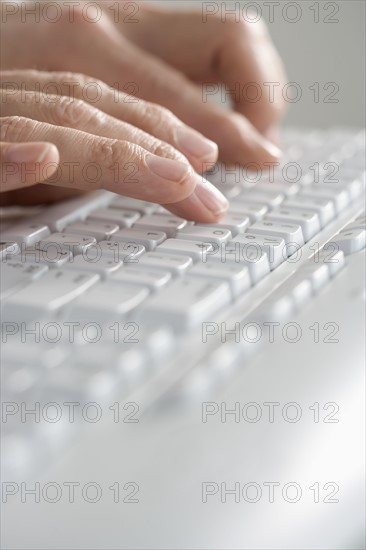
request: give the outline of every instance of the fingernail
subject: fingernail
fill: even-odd
[[[176,129],[176,142],[181,151],[198,158],[216,158],[218,154],[218,147],[216,143],[206,138],[201,134],[185,126],[181,126]]]
[[[266,150],[273,158],[278,160],[281,159],[282,155],[283,155],[281,150],[274,144],[268,140],[264,138],[263,141],[263,146]]]
[[[228,209],[229,203],[223,194],[212,184],[207,180],[201,176],[197,176],[199,177],[199,181],[197,184],[194,192],[196,196],[206,208],[216,215],[223,213]]]
[[[267,140],[273,144],[277,145],[278,146],[281,142],[281,137],[280,128],[278,124],[276,123],[271,126],[264,131],[264,135]]]
[[[170,180],[175,182],[179,182],[187,178],[191,170],[190,165],[183,163],[179,161],[153,155],[146,155],[146,163],[149,169],[156,175],[165,179]]]
[[[37,162],[41,162],[51,150],[54,146],[51,144],[47,144],[39,142],[29,143],[13,144],[6,148],[4,152],[5,159],[11,162],[20,163]]]

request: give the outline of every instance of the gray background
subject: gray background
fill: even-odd
[[[268,9],[263,1],[216,2],[220,7],[223,3],[229,8],[236,4],[246,8],[251,2],[261,7],[263,18],[267,21],[270,32],[286,66],[289,81],[295,81],[301,86],[302,94],[301,100],[291,105],[285,120],[290,124],[305,126],[327,127],[336,125],[360,127],[365,126],[365,0],[343,0],[334,2],[307,0],[292,2],[279,0],[280,6],[276,8],[274,22],[268,22]],[[155,4],[169,5],[173,8],[191,8],[202,9],[202,1],[166,0]],[[334,96],[338,103],[325,103],[323,98],[334,89],[321,90],[323,86],[330,82],[334,82],[339,86],[339,90]],[[281,11],[287,3],[288,18],[295,18],[296,10],[288,4],[296,4],[301,10],[301,19],[295,23],[287,22]],[[320,103],[314,102],[314,93],[308,87],[319,81],[320,93]],[[339,19],[337,23],[327,23],[324,18],[332,16],[333,5],[339,8],[338,13],[333,15],[332,19]],[[314,23],[314,12],[309,7],[315,4],[319,5],[319,23]]]

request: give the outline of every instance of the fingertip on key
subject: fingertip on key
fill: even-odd
[[[195,189],[195,195],[208,211],[209,210],[215,218],[220,219],[225,213],[229,207],[229,203],[225,196],[211,183],[205,178],[201,176],[198,176],[198,182]]]

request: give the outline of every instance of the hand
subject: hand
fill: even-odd
[[[103,83],[79,75],[30,71],[8,71],[2,73],[1,163],[3,191],[10,191],[42,182],[71,189],[91,190],[102,188],[121,194],[166,205],[175,214],[202,222],[216,222],[227,208],[227,201],[216,188],[207,182],[195,172],[204,162],[215,162],[217,157],[217,146],[184,124],[166,109],[140,100],[136,103],[130,103],[127,94],[118,93]],[[85,101],[75,98],[78,89],[81,96],[88,84],[97,85],[101,95],[97,101]],[[43,89],[50,84],[60,91],[60,95],[44,94],[37,91],[37,86]],[[31,191],[36,200],[44,202],[44,187],[40,194]],[[186,141],[198,143],[192,153],[185,146]],[[66,95],[72,81],[73,98]],[[26,194],[22,191],[22,196],[28,198],[30,193]],[[143,131],[141,127],[146,128],[150,133]]]
[[[102,79],[108,84],[124,91],[135,91],[140,98],[163,105],[168,108],[187,124],[195,128],[218,144],[222,161],[243,165],[254,162],[260,165],[277,160],[281,153],[266,137],[272,136],[284,107],[281,91],[285,76],[281,62],[261,21],[252,24],[240,19],[238,23],[233,16],[223,23],[218,15],[208,17],[205,23],[200,12],[174,12],[138,6],[137,23],[129,23],[124,10],[124,2],[120,0],[121,9],[118,21],[114,22],[116,1],[100,0],[102,15],[96,14],[94,24],[92,10],[85,13],[82,6],[74,7],[72,11],[64,9],[55,23],[49,22],[40,15],[40,23],[35,23],[33,15],[26,19],[27,23],[21,23],[21,9],[8,18],[3,39],[9,46],[3,50],[2,66],[24,68],[31,66],[59,71],[70,70]],[[235,112],[229,112],[219,105],[203,101],[202,92],[196,82],[216,83],[221,81],[233,90]],[[245,85],[253,82],[263,92],[259,102],[247,101]],[[267,82],[276,82],[274,97],[269,100]],[[22,41],[17,40],[17,26],[22,33]]]
[[[212,89],[218,89],[212,84],[219,83],[224,84],[223,97],[231,97],[235,112],[244,116],[231,119],[227,124],[247,124],[248,143],[252,134],[253,139],[260,138],[251,125],[270,139],[275,136],[278,124],[285,107],[282,89],[287,80],[283,65],[262,20],[254,22],[246,21],[240,13],[220,13],[220,6],[202,6],[200,11],[172,11],[154,7],[139,6],[138,12],[132,16],[131,10],[135,3],[124,6],[124,2],[120,0],[121,7],[117,12],[116,3],[110,0],[99,2],[104,11],[113,17],[120,32],[135,44],[147,52],[156,56],[186,76],[192,82],[202,84],[209,83]],[[232,150],[234,143],[232,136],[222,136],[222,127],[214,124],[217,118],[227,117],[227,113],[217,108],[206,110],[204,102],[209,92],[197,94],[186,86],[180,96],[170,97],[169,92],[165,93],[164,103],[188,123],[195,121],[195,127],[216,141],[220,147],[220,154],[231,159],[236,155]],[[184,93],[194,95],[195,103],[190,106],[185,103]],[[238,162],[244,164],[242,157],[243,152],[238,148]],[[273,98],[269,91],[269,83],[273,84]],[[270,151],[276,156],[278,152],[268,144]],[[169,70],[165,71],[164,77],[169,80]],[[136,19],[139,24],[131,24],[130,19]],[[164,94],[164,90],[157,89],[158,95]],[[193,112],[196,106],[198,113]]]

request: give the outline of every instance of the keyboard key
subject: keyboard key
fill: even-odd
[[[230,211],[225,214],[224,218],[215,224],[197,224],[196,228],[197,227],[215,227],[216,229],[220,229],[224,228],[231,232],[231,234],[234,238],[237,234],[243,233],[250,223],[250,218],[246,215],[234,213]]]
[[[221,190],[231,186],[240,185],[243,179],[242,174],[235,165],[227,165],[223,163],[218,163],[209,169],[205,173],[205,177],[214,185]]]
[[[233,241],[242,243],[247,246],[248,249],[258,247],[267,253],[271,269],[278,267],[287,257],[286,242],[281,238],[273,238],[254,234],[249,232],[242,235],[238,235]],[[242,255],[246,255],[245,250]]]
[[[149,215],[153,213],[158,207],[158,205],[144,201],[128,197],[120,196],[112,201],[109,205],[109,208],[115,209],[130,210],[137,212],[141,215]]]
[[[314,212],[318,215],[321,226],[323,228],[331,221],[335,218],[336,214],[334,204],[331,200],[324,198],[314,198],[302,196],[300,197],[292,198],[285,201],[283,205],[284,207],[299,211],[306,210]]]
[[[134,388],[138,387],[147,377],[147,375],[152,373],[152,360],[151,358],[143,347],[135,344],[128,345],[124,344],[120,349],[114,362],[116,364],[119,376],[121,380],[121,391],[125,390],[127,395]],[[139,339],[140,330],[136,336]]]
[[[22,250],[19,256],[14,257],[14,260],[20,262],[42,264],[46,265],[50,268],[59,268],[71,260],[73,257],[72,253],[66,250],[58,250],[54,247],[50,247],[45,251],[38,249],[34,246]]]
[[[242,188],[240,185],[230,184],[224,185],[226,184],[223,185],[218,187],[223,194],[225,195],[228,200],[231,200],[238,196],[242,190]]]
[[[69,348],[65,346],[55,346],[54,343],[45,343],[30,339],[22,342],[21,330],[16,335],[1,344],[1,360],[6,365],[25,367],[28,374],[32,374],[37,368],[44,369],[54,368],[62,363],[69,353]],[[13,387],[12,391],[22,391],[21,388]]]
[[[72,364],[65,364],[53,370],[49,378],[50,387],[47,388],[47,394],[55,390],[63,395],[68,395],[72,392],[74,388],[82,388],[84,401],[95,401],[102,404],[107,398],[114,397],[117,390],[121,391],[119,386],[120,378],[118,371],[110,367],[115,360],[114,350],[101,345],[94,344],[90,346],[85,346],[76,353]],[[91,359],[92,357],[96,362],[92,364]],[[86,363],[88,357],[90,362]],[[87,350],[89,353],[87,357]]]
[[[266,193],[268,192],[274,193],[274,192],[283,194],[287,197],[291,197],[299,192],[300,187],[299,183],[281,183],[277,181],[273,182],[267,181],[263,182],[261,181],[255,185],[255,190]]]
[[[153,214],[155,215],[146,216],[142,217],[135,225],[134,228],[139,229],[155,231],[160,231],[166,233],[169,238],[175,238],[177,231],[182,229],[187,225],[187,221],[181,218],[175,217],[171,215]]]
[[[126,269],[120,270],[112,277],[112,281],[117,281],[121,283],[133,283],[136,285],[140,285],[144,287],[148,287],[152,292],[158,291],[171,281],[172,276],[170,271],[166,271],[150,268],[138,266],[133,267],[131,266]]]
[[[172,217],[173,215],[171,211],[167,210],[168,209],[164,207],[161,205],[157,205],[157,207],[155,211],[154,210],[154,215],[162,215]],[[194,223],[195,222],[189,221],[188,220],[187,224],[193,225]]]
[[[295,307],[294,301],[291,295],[287,294],[277,294],[276,292],[271,295],[263,302],[259,306],[253,313],[253,317],[255,321],[261,324],[272,322],[284,322],[290,319]]]
[[[8,261],[8,262],[0,264],[0,295],[1,301],[20,289],[28,285],[42,276],[49,270],[47,266],[35,263],[29,264],[23,262],[13,261]]]
[[[329,267],[324,263],[320,263],[318,264],[309,259],[306,263],[301,266],[301,267],[293,277],[297,280],[308,279],[311,283],[313,292],[316,293],[329,281],[330,276],[330,272]]]
[[[157,251],[150,253],[145,254],[139,261],[139,265],[141,268],[145,267],[148,269],[152,268],[157,269],[164,271],[169,271],[174,276],[180,276],[184,274],[193,264],[192,257],[188,256],[171,254],[165,253],[161,254]]]
[[[135,243],[143,245],[147,251],[153,251],[159,245],[167,239],[167,234],[159,231],[140,230],[138,229],[125,229],[120,231],[119,231],[113,235],[113,241],[129,243]]]
[[[355,178],[346,183],[344,187],[346,188],[353,202],[358,201],[359,198],[362,194],[365,186],[364,183],[364,179],[360,178]]]
[[[287,244],[291,243],[300,246],[300,247],[304,245],[304,239],[301,227],[297,224],[283,223],[279,222],[275,222],[263,220],[264,221],[257,222],[248,228],[247,232],[269,236],[283,238]]]
[[[15,242],[0,242],[0,258],[1,260],[5,260],[10,257],[15,256],[20,252],[20,248],[18,244]]]
[[[262,220],[265,215],[267,214],[268,210],[268,206],[261,204],[247,204],[242,202],[238,203],[236,201],[231,204],[229,209],[229,213],[234,214],[240,214],[248,217],[251,223]]]
[[[116,224],[123,228],[131,228],[134,223],[140,218],[140,213],[129,210],[115,209],[107,208],[99,209],[89,214],[88,221],[91,220],[106,222]]]
[[[121,261],[127,264],[138,264],[139,258],[145,254],[145,248],[142,244],[113,241],[102,241],[90,247],[83,255],[88,261],[95,261],[103,257],[111,259],[116,262]]]
[[[177,331],[192,329],[199,326],[204,321],[206,321],[220,309],[230,303],[231,299],[229,285],[223,282],[207,281],[197,277],[188,277],[183,279],[175,281],[165,289],[149,300],[142,312],[143,319],[152,323],[166,324],[170,325]]]
[[[139,325],[138,338],[139,347],[146,351],[149,358],[149,365],[152,361],[155,367],[160,367],[164,366],[163,360],[170,357],[176,346],[176,339],[171,327],[165,326],[149,326],[145,329],[143,326]]]
[[[97,241],[108,240],[112,235],[118,231],[119,227],[118,225],[114,224],[99,223],[90,221],[83,222],[76,222],[70,225],[65,228],[64,233],[78,234],[86,235],[84,236],[94,237]]]
[[[320,222],[317,214],[311,211],[301,210],[297,211],[289,208],[281,208],[270,213],[265,219],[271,221],[297,224],[301,226],[305,242],[309,241],[313,236],[320,232]]]
[[[27,246],[30,246],[36,243],[36,242],[49,236],[51,232],[49,228],[45,225],[41,223],[26,223],[17,225],[13,228],[1,232],[1,240],[9,242],[16,242],[19,244],[23,243]]]
[[[73,321],[78,320],[85,320],[96,319],[113,324],[114,321],[120,320],[129,314],[144,302],[149,294],[149,289],[138,285],[128,284],[123,285],[116,281],[109,279],[108,281],[97,285],[75,302],[67,317]]]
[[[99,258],[95,261],[91,261],[84,257],[80,255],[75,257],[72,261],[67,263],[64,267],[71,270],[84,271],[88,273],[97,273],[103,281],[108,278],[113,274],[119,271],[123,265],[123,260],[116,261],[112,258],[103,257]]]
[[[341,178],[339,182],[337,183],[331,181],[325,182],[321,182],[321,185],[327,188],[332,189],[334,188],[338,190],[345,190],[348,194],[351,201],[357,201],[362,193],[364,188],[364,184],[361,178],[353,177],[354,178],[347,179]]]
[[[91,343],[87,343],[87,345],[81,346],[75,351],[74,364],[78,367],[85,369],[89,367],[109,370],[119,371],[118,359],[123,349],[131,349],[131,347],[139,348],[139,338],[140,332],[137,327],[131,326],[130,332],[123,330],[124,323],[121,323],[120,332],[115,325],[114,329],[112,323],[107,322],[101,326],[103,338],[97,342]],[[129,337],[134,341],[129,344]],[[136,331],[136,335],[132,336],[133,331]]]
[[[312,284],[309,279],[305,279],[299,280],[296,276],[288,278],[276,291],[276,295],[280,296],[285,295],[289,296],[292,300],[294,304],[296,310],[298,311],[304,306],[308,303],[312,296]]]
[[[194,262],[200,262],[206,261],[207,255],[209,251],[213,250],[213,244],[205,242],[195,241],[180,239],[168,239],[160,245],[156,250],[160,254],[165,254],[163,253],[178,255],[182,255],[191,257]]]
[[[311,198],[313,199],[318,197],[323,198],[330,200],[334,203],[335,209],[337,214],[341,213],[349,204],[350,200],[349,194],[346,190],[324,185],[313,184],[308,186],[303,187],[299,195],[299,201],[302,196]]]
[[[204,264],[200,263],[194,266],[190,271],[189,276],[198,277],[208,280],[212,279],[218,281],[223,281],[229,284],[231,291],[233,300],[241,295],[251,287],[251,280],[248,267],[246,265],[229,263],[224,264],[220,264],[217,262],[209,262]]]
[[[327,243],[319,253],[318,256],[316,253],[312,258],[314,262],[318,262],[327,265],[330,273],[331,277],[335,276],[339,271],[345,267],[345,262],[344,251],[336,249],[333,243]]]
[[[331,242],[340,248],[339,249],[343,251],[345,255],[349,255],[359,251],[365,248],[366,240],[366,231],[363,229],[354,229],[352,230],[347,230],[343,231],[334,237]]]
[[[230,231],[224,228],[212,227],[201,225],[189,225],[184,228],[178,232],[176,238],[185,240],[202,242],[203,243],[213,243],[220,244],[228,241],[233,237]]]
[[[263,191],[259,188],[258,192],[255,186],[253,189],[249,189],[241,192],[235,199],[235,203],[241,202],[245,204],[252,203],[257,203],[266,205],[271,209],[275,208],[281,205],[285,197],[284,193],[279,193],[268,191]]]
[[[54,250],[58,251],[65,250],[71,252],[74,256],[85,253],[88,248],[96,244],[96,239],[92,237],[88,237],[83,235],[63,233],[55,233],[46,238],[36,243],[36,248],[37,248],[46,252],[52,254]]]
[[[75,199],[64,201],[48,207],[37,216],[37,220],[42,222],[49,226],[50,230],[54,232],[62,232],[66,226],[78,221],[84,220],[88,215],[91,212],[97,208],[101,208],[109,203],[115,195],[106,191],[96,191],[96,192],[85,194]]]
[[[236,241],[231,241],[228,243],[221,245],[219,249],[207,254],[207,259],[208,263],[215,262],[223,266],[233,263],[239,265],[244,265],[248,267],[252,284],[255,284],[271,271],[267,253],[258,246],[248,246],[248,244]]]
[[[45,318],[48,320],[62,308],[71,302],[100,280],[98,275],[72,271],[61,269],[63,270],[50,270],[41,277],[9,298],[5,305],[3,315],[4,320],[15,321],[27,321],[38,320]],[[36,266],[40,269],[47,269],[46,266]]]

